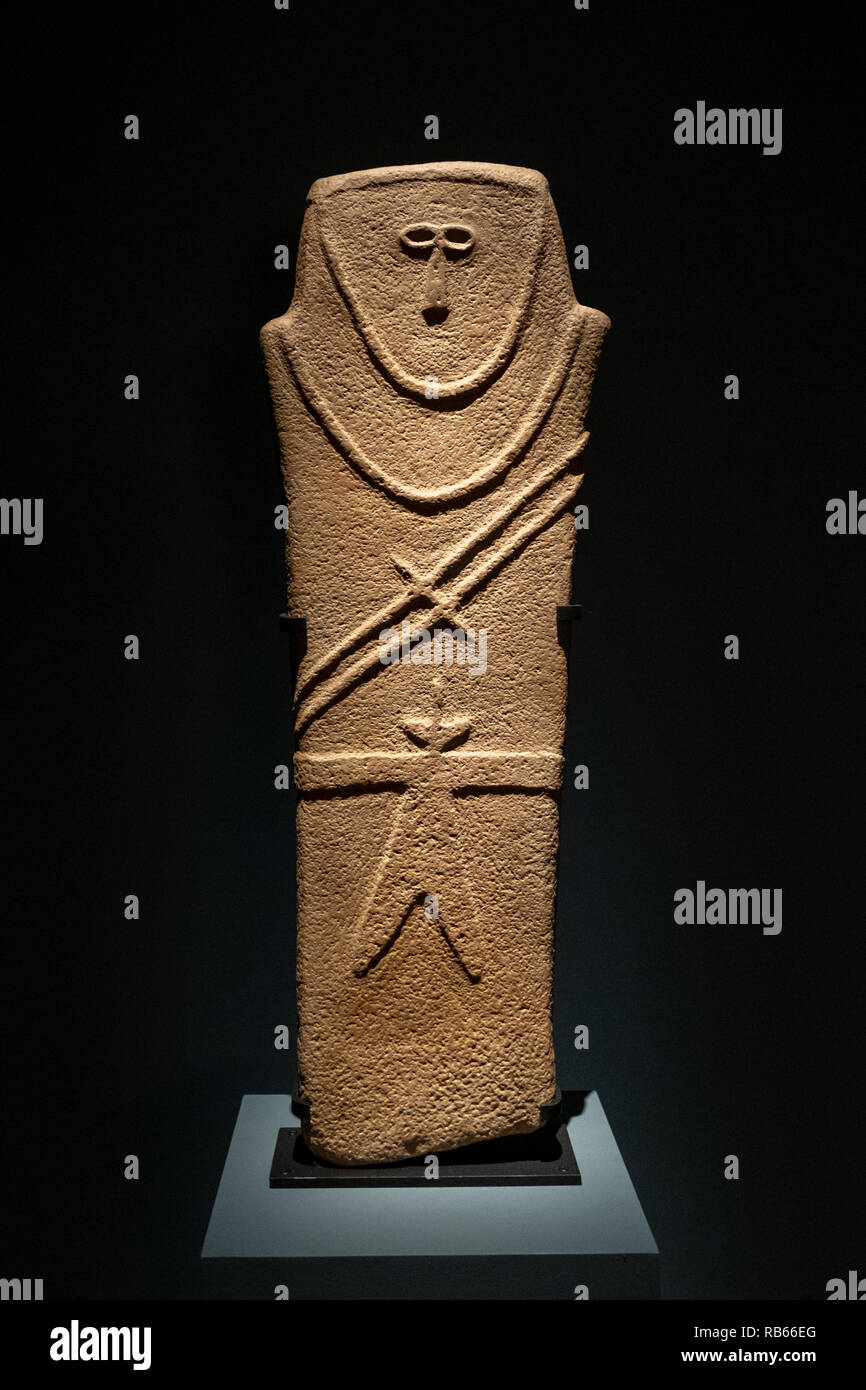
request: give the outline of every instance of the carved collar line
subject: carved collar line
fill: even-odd
[[[432,488],[421,488],[403,482],[369,458],[341,423],[301,362],[299,353],[289,336],[283,341],[288,364],[300,390],[320,424],[338,445],[353,465],[367,480],[404,503],[442,506],[465,500],[491,481],[500,477],[529,445],[544,423],[561,391],[583,333],[585,310],[576,303],[568,319],[562,344],[553,367],[537,397],[525,412],[520,427],[507,444],[468,476],[455,482]]]

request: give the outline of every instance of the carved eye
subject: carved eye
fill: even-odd
[[[467,256],[472,249],[475,243],[475,236],[473,231],[470,227],[458,224],[444,226],[440,233],[442,247],[447,259],[454,260]]]
[[[410,251],[417,251],[430,248],[434,245],[436,234],[436,229],[426,224],[415,224],[404,229],[400,234],[400,239],[405,248]]]

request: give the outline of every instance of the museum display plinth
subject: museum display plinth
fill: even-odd
[[[415,1182],[396,1181],[390,1186],[366,1185],[363,1178],[336,1186],[308,1183],[275,1188],[268,1185],[279,1129],[298,1127],[300,1118],[288,1095],[250,1095],[243,1097],[202,1251],[204,1294],[210,1298],[275,1299],[277,1286],[286,1286],[291,1299],[576,1299],[650,1299],[659,1297],[659,1252],[596,1092],[566,1094],[563,1099],[568,1133],[581,1181],[559,1184],[457,1185],[426,1178],[422,1166]]]

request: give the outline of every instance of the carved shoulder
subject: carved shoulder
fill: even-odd
[[[285,314],[266,323],[260,331],[259,338],[262,353],[271,389],[275,399],[285,393],[289,386],[291,378],[287,355],[287,345],[293,317],[293,312],[290,308]]]

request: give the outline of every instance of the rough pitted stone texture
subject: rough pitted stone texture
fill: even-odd
[[[555,606],[568,602],[584,415],[607,317],[574,299],[561,233],[545,179],[537,171],[488,164],[443,163],[371,170],[317,181],[309,193],[291,309],[261,331],[279,437],[289,516],[287,543],[289,609],[307,620],[307,646],[295,690],[299,938],[299,1061],[307,1143],[315,1153],[339,1164],[386,1162],[537,1128],[556,1090],[551,1023],[552,942],[557,824],[567,677]],[[424,630],[476,633],[475,667],[424,643]],[[413,661],[381,662],[387,629],[412,637]],[[486,671],[481,672],[481,630],[487,632]]]

